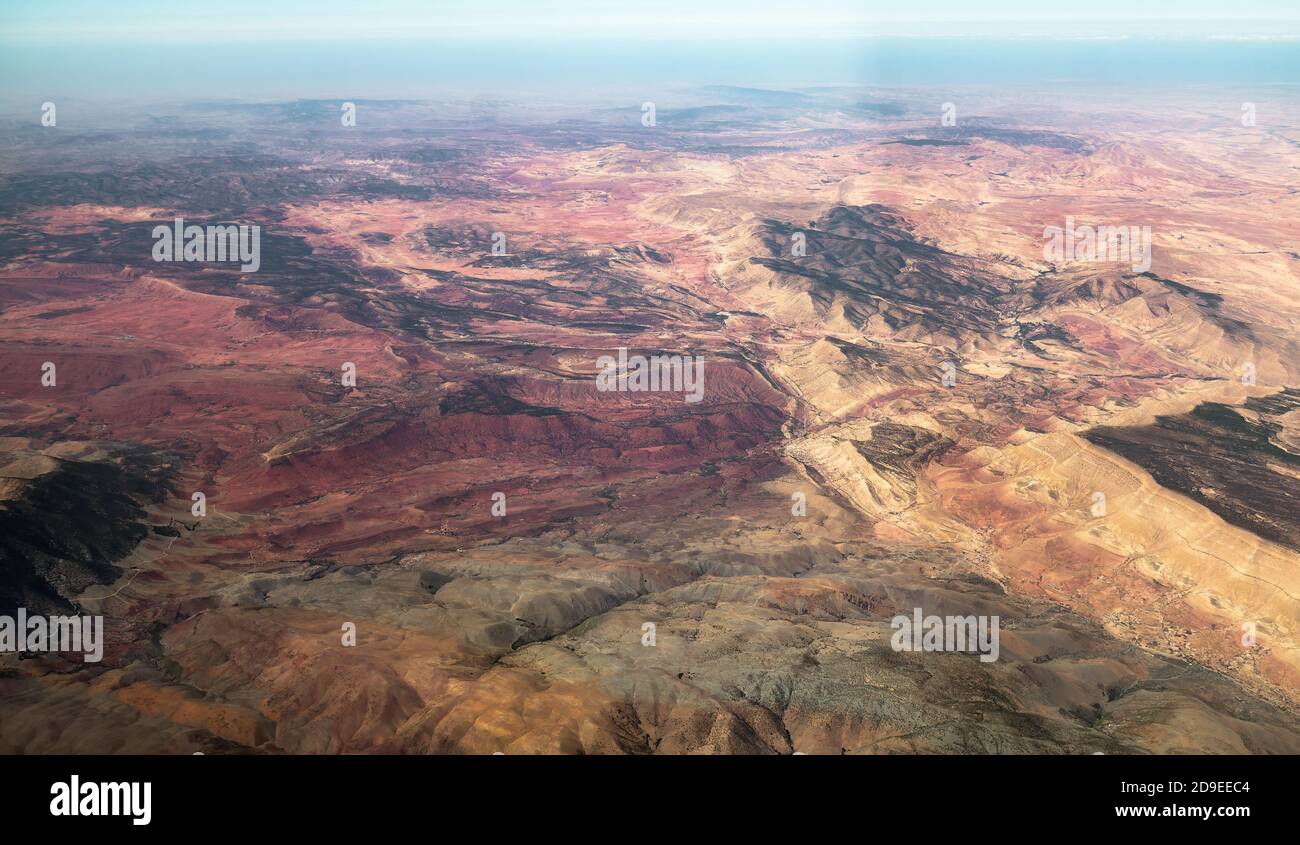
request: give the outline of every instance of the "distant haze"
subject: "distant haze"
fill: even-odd
[[[575,99],[609,89],[628,90],[650,99],[675,85],[724,84],[793,87],[828,84],[928,85],[1041,83],[1072,81],[1138,85],[1168,83],[1300,83],[1300,42],[1288,40],[969,38],[919,37],[869,38],[690,40],[526,39],[462,38],[438,41],[303,41],[202,44],[112,45],[26,42],[0,50],[0,74],[9,97],[260,99],[312,97],[422,97],[450,90],[522,94],[534,89],[566,92]]]
[[[1300,83],[1300,5],[1291,0],[1181,0],[1176,4],[1137,4],[1124,0],[1094,0],[1086,4],[1053,4],[1027,0],[915,0],[909,3],[837,0],[802,5],[782,0],[377,0],[229,0],[218,5],[177,0],[5,0],[0,6],[0,95],[9,98],[169,98],[270,99],[329,97],[424,97],[451,90],[511,96],[535,90],[562,91],[568,100],[609,89],[644,91],[647,98],[665,87],[716,84],[792,87],[828,84],[1033,84],[1063,81],[1127,83]]]

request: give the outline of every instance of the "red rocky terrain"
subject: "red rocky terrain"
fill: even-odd
[[[1300,472],[1294,191],[1298,129],[1249,136],[1186,120],[1170,99],[1142,125],[1063,113],[1042,121],[990,94],[977,101],[982,118],[959,129],[932,126],[930,97],[843,89],[772,100],[712,88],[648,129],[622,111],[541,108],[486,122],[434,104],[392,104],[363,127],[339,128],[336,103],[193,106],[168,130],[123,127],[79,138],[53,159],[34,131],[14,129],[16,165],[0,173],[0,615],[21,607],[104,615],[107,645],[99,664],[72,655],[0,654],[0,752],[521,753],[1300,752],[1300,566],[1293,503]],[[1153,227],[1152,267],[1046,261],[1041,233],[1069,216]],[[152,260],[152,228],[175,220],[260,226],[260,267]],[[894,650],[890,620],[915,609],[1001,619],[1000,656]],[[598,390],[599,359],[620,355],[703,360],[703,392]]]

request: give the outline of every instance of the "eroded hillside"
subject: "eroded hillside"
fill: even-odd
[[[37,137],[14,130],[24,169],[0,179],[0,423],[6,563],[0,613],[41,604],[105,616],[105,660],[92,666],[71,655],[0,656],[0,752],[861,753],[1300,752],[1300,570],[1295,503],[1300,477],[1295,230],[1295,134],[1232,131],[1165,101],[1138,126],[978,98],[968,126],[941,130],[924,95],[824,91],[773,104],[710,91],[648,128],[621,110],[539,109],[488,122],[392,103],[354,132],[326,128],[331,104],[190,107],[179,117],[201,140],[125,126],[44,154]],[[151,260],[152,227],[175,219],[261,225],[260,269]],[[1151,226],[1151,265],[1047,261],[1041,233],[1066,218]],[[1001,619],[999,657],[894,650],[891,619],[914,611]],[[598,390],[602,355],[702,359],[703,392]],[[42,384],[44,363],[57,364],[57,385]]]

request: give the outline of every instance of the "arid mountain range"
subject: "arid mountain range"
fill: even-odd
[[[98,664],[74,654],[0,654],[0,753],[1300,753],[1300,105],[1284,91],[1202,88],[1115,92],[821,88],[786,92],[720,86],[682,91],[674,102],[355,101],[356,126],[343,125],[340,102],[146,104],[96,113],[62,105],[57,128],[8,115],[0,132],[0,612],[102,614],[107,645]],[[896,650],[890,620],[915,611],[1000,619],[1000,655]],[[259,226],[260,265],[154,260],[155,227],[185,224]],[[602,356],[702,360],[701,401],[674,390],[598,390]],[[1050,260],[1045,229],[1070,226],[1147,227],[1150,260]]]

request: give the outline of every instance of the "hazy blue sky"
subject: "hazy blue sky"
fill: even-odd
[[[1038,31],[1059,35],[1106,33],[1097,22],[1118,22],[1126,26],[1109,28],[1115,34],[1158,34],[1140,22],[1153,20],[1224,21],[1223,25],[1200,31],[1222,35],[1267,35],[1270,30],[1254,23],[1263,20],[1300,20],[1300,0],[1206,0],[1046,2],[1035,0],[823,0],[811,3],[792,0],[427,0],[226,0],[219,2],[186,2],[182,0],[3,0],[0,4],[0,39],[94,39],[194,41],[244,39],[336,38],[342,36],[411,38],[527,34],[542,37],[614,36],[631,38],[647,36],[704,37],[883,34],[929,30],[953,35],[988,24],[1009,21],[1039,21]]]
[[[0,0],[0,100],[27,103],[55,97],[135,97],[237,99],[420,97],[466,91],[514,95],[526,90],[558,90],[568,98],[598,88],[647,93],[700,84],[729,84],[789,88],[821,84],[1102,83],[1300,83],[1300,0],[1087,0],[1081,3],[1034,0],[688,0],[371,0],[225,0],[221,2],[139,0]]]

